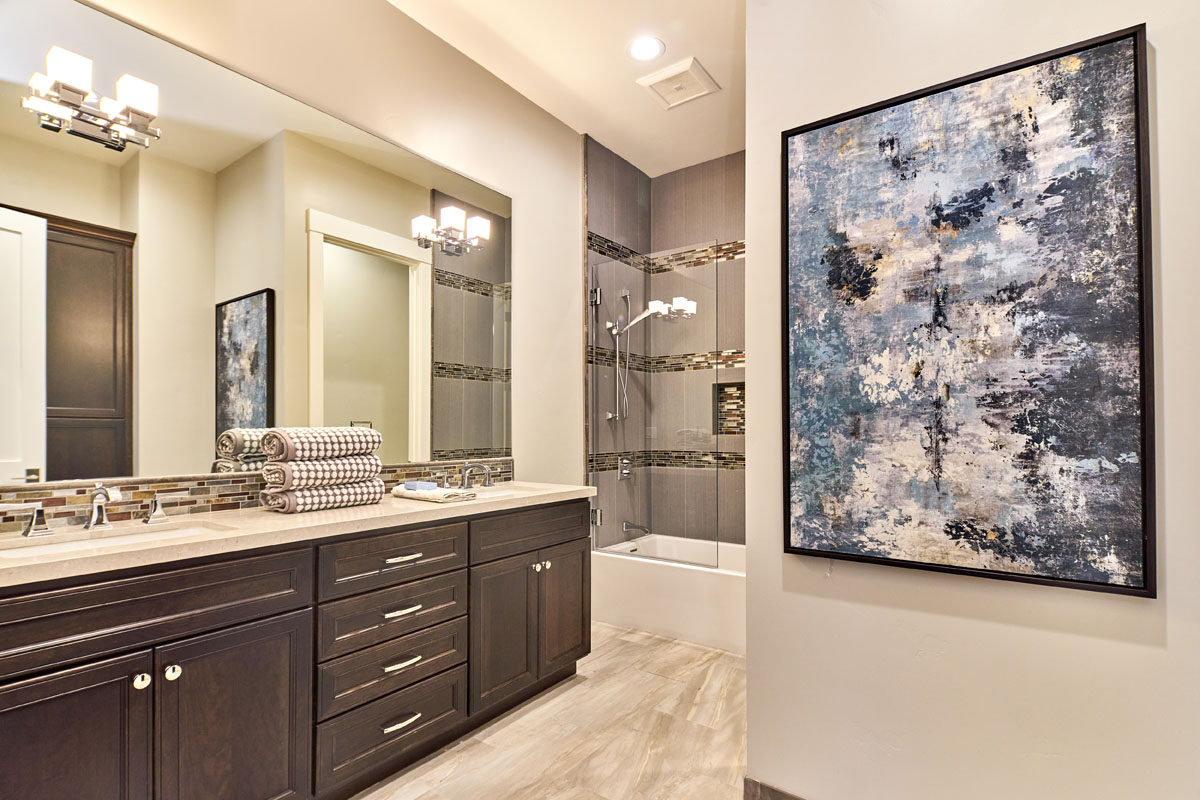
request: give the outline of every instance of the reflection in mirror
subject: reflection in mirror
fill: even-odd
[[[55,479],[204,473],[210,468],[217,425],[216,305],[270,288],[275,294],[273,345],[263,367],[272,376],[276,425],[369,423],[385,432],[383,458],[391,463],[468,454],[509,454],[510,200],[503,195],[175,46],[70,0],[5,0],[0,50],[0,283],[23,288],[0,299],[0,329],[21,367],[7,366],[0,404],[0,485],[25,476]],[[158,85],[157,139],[118,151],[93,140],[47,130],[20,102],[53,45],[91,58],[96,95],[113,94],[120,75],[130,73]],[[492,223],[483,249],[459,256],[421,247],[411,237],[414,216],[433,215],[450,203]],[[374,247],[351,235],[318,236],[323,281],[311,286],[314,238],[311,220],[321,215],[376,232],[397,245]]]

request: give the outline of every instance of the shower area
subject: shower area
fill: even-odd
[[[588,475],[598,492],[593,504],[594,604],[596,618],[736,650],[737,633],[716,641],[702,641],[704,631],[681,630],[682,617],[714,602],[711,614],[736,616],[743,600],[744,546],[745,353],[744,346],[744,158],[739,152],[652,178],[589,137],[586,144],[588,328]]]

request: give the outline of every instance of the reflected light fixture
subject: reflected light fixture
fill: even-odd
[[[643,35],[634,39],[629,46],[629,52],[630,56],[639,61],[650,61],[656,59],[665,52],[665,44],[659,39],[653,36],[647,35]]]
[[[443,254],[456,256],[470,253],[483,249],[485,241],[490,239],[491,220],[481,216],[467,218],[464,210],[454,206],[446,206],[440,210],[440,221],[424,214],[412,219],[412,236],[422,248],[431,248],[436,244]]]
[[[161,131],[151,126],[159,112],[159,88],[154,84],[128,74],[123,75],[116,83],[116,98],[98,97],[92,91],[92,60],[55,45],[46,55],[46,74],[36,73],[29,80],[30,95],[22,98],[22,106],[37,115],[41,127],[52,132],[63,131],[99,143],[112,150],[123,151],[129,142],[147,148],[151,142],[160,138]]]

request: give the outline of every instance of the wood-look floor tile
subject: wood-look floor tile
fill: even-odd
[[[463,739],[355,798],[359,800],[714,800],[740,799],[745,767],[745,664],[739,656],[655,635],[596,623],[593,627],[593,652],[579,663],[577,675],[484,726]]]

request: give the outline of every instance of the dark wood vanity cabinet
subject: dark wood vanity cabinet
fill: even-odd
[[[0,766],[0,799],[58,800],[344,800],[575,672],[575,661],[590,649],[590,555],[586,501],[572,501],[445,524],[383,530],[251,554],[214,557],[189,565],[99,579],[83,578],[32,591],[6,590],[0,600]]]

